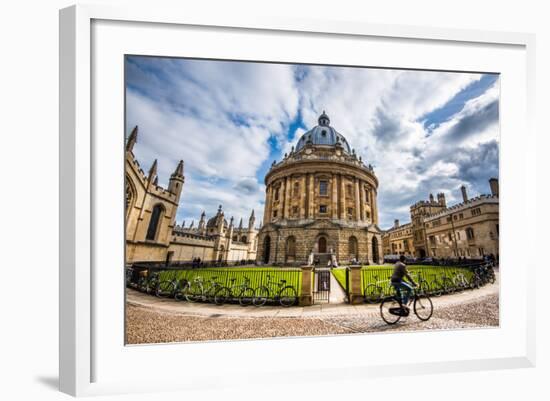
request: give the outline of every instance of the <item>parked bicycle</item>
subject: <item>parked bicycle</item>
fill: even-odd
[[[382,301],[380,308],[380,313],[383,320],[390,325],[396,324],[401,318],[409,316],[410,312],[409,306],[412,304],[412,308],[415,314],[420,320],[425,321],[429,320],[433,313],[433,305],[429,296],[424,294],[420,295],[414,288],[413,292],[406,305],[404,305],[401,291],[395,291],[393,296]]]
[[[389,285],[389,280],[379,280],[379,277],[377,275],[373,275],[374,283],[371,283],[366,286],[364,292],[364,301],[370,304],[377,303],[381,301],[384,295],[384,289],[382,284]]]
[[[164,280],[159,283],[156,290],[156,296],[162,298],[170,298],[168,297],[176,298],[176,294],[181,294],[184,288],[189,287],[189,282],[185,279],[178,280],[177,278],[174,278],[170,280]],[[181,296],[178,300],[182,300]]]
[[[154,272],[149,275],[146,271],[143,276],[139,278],[138,285],[138,289],[149,294],[151,294],[155,292],[159,283],[159,272]]]
[[[255,291],[250,285],[250,280],[248,277],[244,277],[244,282],[241,284],[235,284],[237,279],[235,278],[230,279],[231,285],[218,288],[214,295],[214,302],[219,305],[227,302],[232,300],[236,298],[241,306],[251,305],[254,299],[255,295]]]
[[[263,306],[269,299],[273,299],[282,306],[287,307],[294,305],[297,301],[297,293],[295,288],[287,284],[286,280],[282,279],[277,283],[273,282],[270,275],[267,275],[266,280],[266,284],[259,287],[255,290],[255,295],[253,299],[253,304],[257,306]]]
[[[182,292],[185,299],[189,302],[195,302],[200,301],[204,302],[214,299],[214,295],[219,288],[222,287],[222,284],[216,281],[218,276],[212,277],[206,284],[201,276],[196,276],[190,284],[190,285],[184,288]]]

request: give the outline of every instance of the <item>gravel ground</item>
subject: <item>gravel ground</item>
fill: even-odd
[[[127,344],[134,344],[214,340],[225,340],[319,335],[339,334],[352,333],[350,329],[325,322],[318,318],[279,318],[257,317],[253,318],[239,317],[204,317],[192,316],[156,310],[140,306],[128,305],[126,318],[127,328]]]
[[[364,332],[434,330],[485,327],[499,327],[499,309],[498,295],[492,294],[470,301],[443,306],[435,306],[434,314],[428,322],[421,322],[413,315],[402,319],[398,324],[391,326],[384,323],[376,311],[364,314],[342,316],[296,317],[259,317],[193,316],[177,313],[157,310],[145,306],[127,305],[127,344],[179,342],[210,340],[225,340],[301,336],[344,334]]]
[[[388,325],[383,322],[378,314],[366,316],[326,317],[322,320],[340,327],[344,327],[356,332],[407,331],[455,329],[487,327],[498,327],[499,323],[499,300],[498,295],[492,294],[459,304],[443,306],[434,305],[434,313],[431,319],[426,322],[422,322],[414,315],[412,311],[410,317],[402,318],[396,325]]]

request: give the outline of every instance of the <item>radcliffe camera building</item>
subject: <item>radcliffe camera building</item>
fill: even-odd
[[[429,200],[419,201],[410,207],[411,223],[400,225],[397,219],[394,226],[383,233],[384,255],[404,255],[412,257],[453,258],[481,258],[486,255],[493,255],[499,258],[499,187],[497,178],[490,178],[489,185],[491,193],[469,198],[465,186],[461,186],[462,202],[451,207],[447,207],[444,194],[437,194],[437,201],[431,194]]]
[[[334,258],[342,264],[355,260],[365,263],[381,263],[382,247],[381,231],[378,227],[378,209],[377,198],[378,180],[371,166],[364,163],[361,157],[356,154],[344,136],[331,127],[329,117],[323,112],[318,121],[318,125],[303,135],[289,153],[279,162],[273,163],[265,178],[266,192],[263,226],[258,235],[257,260],[264,264],[291,264],[306,263],[311,253],[322,263]]]

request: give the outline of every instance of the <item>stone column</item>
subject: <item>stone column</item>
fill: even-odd
[[[359,201],[360,203],[359,209],[360,213],[360,220],[363,221],[365,220],[364,205],[365,202],[364,197],[364,186],[362,181],[360,180],[359,179],[359,183],[360,199]]]
[[[356,178],[354,178],[355,190],[355,217],[356,221],[360,221],[361,220],[360,211],[360,199],[359,184],[359,180]]]
[[[315,192],[314,181],[314,176],[313,174],[309,174],[309,178],[308,197],[308,218],[311,218],[310,219],[314,218],[314,196]]]
[[[343,220],[347,219],[346,218],[346,199],[345,182],[344,178],[341,174],[340,177],[340,218]]]
[[[289,177],[285,177],[284,184],[284,191],[282,195],[283,199],[282,217],[286,220],[289,216],[289,207],[290,199],[289,195],[291,183],[291,181]]]
[[[331,215],[332,219],[337,219],[338,217],[338,203],[337,186],[338,184],[337,179],[337,175],[333,173],[331,181],[332,196],[331,207]]]
[[[378,224],[378,200],[377,202],[378,197],[376,193],[376,190],[373,188],[371,192],[372,192],[372,221],[374,224]]]
[[[313,266],[304,265],[301,266],[302,274],[302,285],[301,292],[299,295],[299,306],[309,306],[313,304],[313,288],[312,284],[313,276]]]
[[[300,218],[305,220],[306,216],[306,203],[307,199],[306,186],[306,175],[305,173],[302,177],[300,185]]]
[[[266,191],[266,197],[264,211],[264,216],[263,223],[266,224],[270,222],[271,220],[271,199],[272,189],[271,185],[268,185]]]
[[[285,219],[284,213],[286,205],[285,198],[286,200],[286,195],[285,197],[286,191],[287,179],[286,177],[281,180],[281,184],[279,194],[279,207],[280,213],[278,213],[278,215],[281,219]]]
[[[349,298],[351,304],[361,304],[364,300],[361,289],[362,285],[361,274],[361,265],[350,265],[350,281]]]

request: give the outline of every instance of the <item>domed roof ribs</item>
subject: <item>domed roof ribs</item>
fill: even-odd
[[[316,126],[302,135],[302,136],[298,141],[295,150],[297,152],[309,145],[321,145],[336,146],[340,147],[350,155],[352,152],[347,140],[330,125],[330,119],[324,110],[318,119],[319,125]]]

